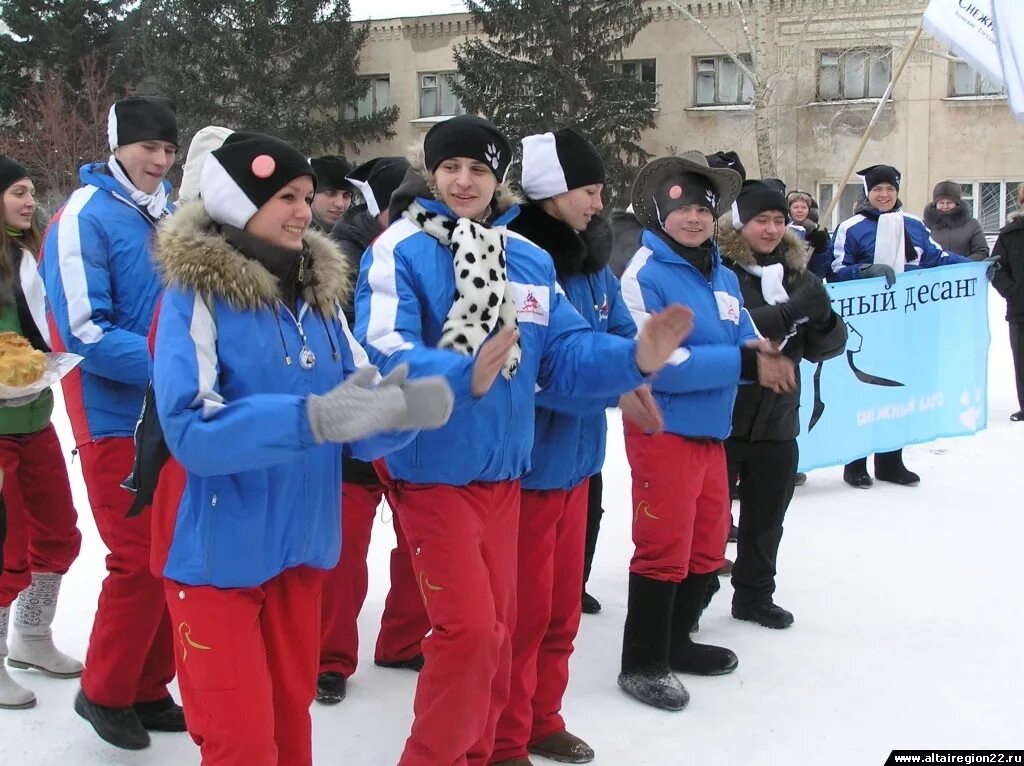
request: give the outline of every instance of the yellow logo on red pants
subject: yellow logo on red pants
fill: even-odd
[[[427,591],[435,592],[444,590],[442,586],[436,586],[430,583],[426,573],[421,571],[419,579],[419,584],[421,592],[421,596],[426,606],[427,600]]]
[[[655,520],[660,520],[660,518],[650,512],[650,503],[646,500],[642,500],[637,504],[634,515],[634,522],[638,521],[642,513],[647,518]]]
[[[179,640],[183,648],[183,661],[187,660],[187,656],[189,647],[200,650],[210,650],[213,648],[194,641],[191,636],[191,626],[183,620],[178,627]]]

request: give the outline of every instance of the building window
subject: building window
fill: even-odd
[[[963,61],[953,63],[951,70],[951,78],[949,96],[954,97],[996,95],[1004,95],[1005,91],[1002,85],[987,79]]]
[[[465,114],[465,109],[452,90],[451,85],[451,80],[461,81],[461,76],[454,72],[433,72],[421,74],[420,93],[420,117],[452,116]]]
[[[376,75],[360,79],[368,86],[366,93],[354,103],[350,103],[345,106],[343,117],[347,120],[352,120],[381,112],[390,106],[390,75]]]
[[[835,100],[844,100],[881,97],[890,80],[891,74],[891,48],[873,48],[844,51],[819,51],[818,59],[817,98],[822,101]]]
[[[728,55],[700,57],[695,59],[695,92],[694,105],[699,106],[729,105],[748,104],[754,99],[753,83]],[[751,56],[743,54],[739,58],[748,67],[752,66]]]
[[[1008,215],[1017,210],[1016,191],[1021,181],[976,181],[960,182],[963,206],[978,220],[986,234],[995,234],[1005,225]]]
[[[863,183],[859,181],[847,182],[844,188],[838,204],[833,212],[830,221],[821,221],[820,224],[825,226],[832,231],[842,222],[853,215],[857,204],[864,195]],[[832,203],[837,184],[833,182],[818,183],[818,192],[819,211],[822,216]]]
[[[656,72],[656,59],[643,59],[641,60],[617,61],[612,63],[613,70],[619,73],[632,78],[639,82],[653,85],[657,83]]]

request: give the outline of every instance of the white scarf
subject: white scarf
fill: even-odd
[[[896,274],[901,273],[905,271],[906,260],[904,218],[902,210],[895,210],[888,213],[881,214],[878,219],[873,262],[891,267]]]
[[[784,272],[784,267],[782,263],[777,263],[766,266],[739,264],[741,268],[750,274],[760,279],[762,294],[766,303],[773,306],[782,303],[788,302],[789,296],[783,284]]]
[[[156,192],[152,194],[145,193],[138,189],[129,178],[116,158],[112,155],[108,162],[108,168],[115,179],[129,194],[133,202],[146,212],[153,220],[159,220],[166,212],[168,196],[165,185],[161,182]]]

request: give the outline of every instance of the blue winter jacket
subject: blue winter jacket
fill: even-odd
[[[340,304],[349,286],[345,259],[327,238],[310,232],[305,239],[311,250],[315,285],[302,290],[295,314],[282,304],[275,277],[261,264],[237,252],[218,232],[198,201],[185,206],[162,227],[156,251],[168,284],[159,310],[153,360],[155,404],[169,449],[187,473],[187,483],[174,520],[163,576],[186,584],[225,587],[256,587],[288,568],[303,565],[329,570],[339,560],[342,445],[316,442],[308,424],[306,401],[309,394],[324,394],[369,360],[349,332]],[[384,435],[344,446],[346,453],[368,461],[408,442],[414,433]],[[300,362],[303,333],[316,362],[310,370]]]
[[[832,261],[830,281],[844,281],[858,278],[861,266],[874,263],[878,220],[882,213],[869,205],[863,204],[857,208],[857,214],[844,221],[834,232],[832,240]],[[912,248],[906,247],[906,270],[935,267],[954,263],[969,262],[968,258],[944,252],[934,240],[922,219],[903,211],[905,236]],[[896,210],[902,209],[902,203],[898,203]]]
[[[534,412],[537,386],[555,395],[609,398],[634,389],[644,381],[635,361],[635,341],[591,331],[558,286],[550,256],[526,239],[509,231],[507,249],[508,278],[516,299],[522,359],[511,382],[499,375],[489,392],[477,400],[470,393],[473,359],[453,351],[435,348],[456,292],[451,250],[406,218],[393,217],[394,223],[375,241],[362,260],[356,295],[356,335],[373,361],[382,371],[406,361],[415,375],[444,374],[455,393],[455,411],[445,428],[419,434],[409,446],[386,457],[387,468],[394,478],[417,483],[436,483],[460,486],[470,482],[516,480],[529,471],[534,438]],[[432,212],[454,219],[454,215],[442,202],[418,196],[415,200]],[[519,213],[514,204],[494,219],[493,226],[504,226]]]
[[[759,336],[744,306],[736,274],[722,264],[716,245],[712,252],[711,281],[707,280],[701,272],[673,250],[661,237],[649,230],[644,230],[641,247],[632,258],[622,278],[622,294],[638,327],[642,328],[650,315],[673,303],[681,303],[690,307],[695,315],[693,331],[650,384],[663,413],[666,431],[688,437],[726,439],[731,431],[733,405],[741,378],[740,347]]]
[[[50,224],[43,244],[40,270],[56,332],[53,339],[54,350],[66,350],[85,357],[80,366],[61,382],[77,446],[101,437],[132,436],[149,379],[148,334],[161,287],[149,254],[156,223],[132,201],[128,193],[110,174],[104,162],[82,166],[80,173],[82,187],[74,191]]]

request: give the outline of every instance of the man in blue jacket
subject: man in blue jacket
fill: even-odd
[[[100,595],[76,709],[106,741],[120,747],[132,747],[147,730],[185,731],[184,716],[166,688],[174,675],[172,635],[161,582],[149,572],[150,513],[125,518],[133,498],[120,484],[131,472],[134,450],[132,437],[151,372],[147,338],[161,286],[149,254],[157,222],[172,210],[165,176],[173,164],[179,142],[174,103],[159,97],[131,97],[114,103],[109,114],[110,160],[81,167],[82,186],[72,193],[51,224],[44,243],[41,269],[48,297],[54,350],[74,352],[85,358],[79,367],[61,382],[96,526],[110,552],[106,560],[108,573]]]

